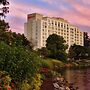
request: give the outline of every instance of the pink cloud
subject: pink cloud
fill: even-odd
[[[83,3],[86,4],[90,5],[90,0],[85,1],[87,0],[82,0]]]
[[[9,8],[10,14],[9,12],[8,17],[11,17],[6,21],[9,21],[12,31],[15,31],[20,33],[24,33],[24,23],[25,23],[27,19],[25,18],[27,18],[27,14],[35,12],[40,13],[46,15],[52,16],[55,15],[53,16],[57,15],[57,13],[55,10],[54,12],[50,10],[36,6],[31,4],[27,5],[23,4],[19,4],[15,5],[11,4],[10,6],[10,10]],[[19,20],[20,19],[25,20],[23,21],[24,22],[20,24],[16,24],[21,21]],[[20,31],[17,30],[18,28],[19,30]],[[19,19],[15,19],[18,18],[19,18]],[[44,14],[43,12],[44,10]],[[22,8],[23,7],[25,8]],[[48,12],[50,13],[47,13]],[[17,28],[16,29],[16,27],[17,27]]]
[[[57,10],[53,10],[48,8],[35,5],[31,3],[27,4],[20,3],[16,4],[13,4],[15,3],[11,0],[10,0],[11,4],[10,5],[10,13],[7,15],[10,17],[8,21],[10,22],[10,25],[13,31],[19,32],[22,33],[24,32],[24,22],[26,22],[27,18],[27,14],[38,12],[37,13],[43,14],[47,16],[54,17],[52,16],[58,17],[56,16],[61,17],[62,17],[69,21],[70,22],[77,25],[82,25],[90,27],[90,17],[89,19],[90,14],[90,10],[87,6],[83,6],[83,5],[79,3],[74,0],[67,0],[70,5],[75,9],[73,10],[72,10],[68,8],[62,4],[57,6],[58,8]],[[45,2],[51,4],[49,5],[53,5],[53,7],[62,2],[62,0],[61,1],[59,0],[42,0]],[[81,0],[83,1],[84,4],[85,2],[85,0]],[[86,0],[88,1],[90,0]],[[23,7],[25,8],[22,8]]]

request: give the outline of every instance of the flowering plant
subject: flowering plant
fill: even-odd
[[[0,90],[15,90],[14,87],[15,89],[14,85],[15,86],[13,82],[12,81],[12,80],[9,75],[5,72],[0,71]]]

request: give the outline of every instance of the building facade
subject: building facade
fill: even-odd
[[[52,17],[44,17],[43,15],[36,13],[31,13],[33,14],[28,14],[27,19],[27,21],[24,25],[24,33],[27,39],[33,43],[34,47],[34,49],[44,47],[46,46],[46,41],[49,36],[49,35],[54,34],[56,34],[62,36],[66,42],[66,45],[67,43],[69,47],[74,44],[83,46],[84,43],[83,38],[83,32],[80,31],[79,28],[71,24],[66,20],[62,19],[64,18]]]

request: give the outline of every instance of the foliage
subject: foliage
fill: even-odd
[[[1,21],[0,24],[1,24],[0,29],[1,29],[0,32],[0,42],[2,42],[2,41],[9,45],[10,46],[22,46],[26,48],[31,50],[32,48],[32,44],[28,41],[24,35],[25,34],[19,34],[21,33],[16,34],[15,32],[7,31],[5,30],[8,29],[8,24],[6,24],[3,20],[3,24]],[[4,26],[4,24],[5,24],[5,25]]]
[[[74,47],[72,46],[69,48],[68,57],[69,58],[72,60],[75,58],[76,54],[74,50]]]
[[[64,63],[62,61],[51,59],[46,59],[42,61],[48,65],[49,66],[45,68],[49,68],[51,70],[56,71],[61,68],[64,67]]]
[[[40,90],[40,88],[42,84],[41,75],[37,73],[36,73],[31,84],[31,90]]]
[[[40,56],[40,57],[45,58],[47,58],[49,54],[49,49],[48,51],[46,47],[42,47],[42,48],[37,50],[37,51]]]
[[[87,32],[84,32],[84,46],[88,47],[89,45],[90,47],[90,39]]]
[[[4,71],[8,72],[11,77],[15,82],[17,89],[18,90],[30,90],[33,86],[33,90],[40,90],[41,80],[40,75],[38,74],[36,74],[39,69],[40,64],[40,60],[39,56],[38,56],[34,53],[32,49],[32,45],[26,38],[22,33],[22,35],[18,33],[17,35],[15,32],[13,32],[9,31],[9,24],[7,23],[3,20],[1,20],[9,11],[7,10],[10,8],[5,6],[10,4],[9,3],[7,0],[0,0],[0,7],[1,5],[0,9],[0,68],[3,72]],[[9,81],[7,80],[4,82],[6,86],[6,81]],[[12,90],[14,90],[13,86],[12,85]],[[10,89],[11,90],[11,86],[8,90]],[[5,78],[6,80],[6,76],[8,78],[6,75]],[[7,86],[4,87],[7,88]],[[5,88],[1,89],[4,90],[4,89]],[[31,87],[30,86],[31,84]]]
[[[0,43],[0,69],[4,71],[7,71],[12,78],[17,82],[23,82],[21,81],[26,80],[30,81],[34,75],[36,73],[38,69],[40,64],[40,60],[38,56],[34,53],[22,48],[23,47],[10,47],[10,46],[3,43]]]
[[[64,62],[68,62],[66,61],[67,59],[67,53],[64,51],[58,50],[55,57],[56,57],[57,60],[60,60]]]
[[[9,24],[4,21],[5,20],[0,20],[0,33],[1,33],[8,30],[9,28]]]
[[[41,67],[44,68],[49,68],[49,63],[48,65],[47,60],[42,60],[41,63]]]
[[[12,84],[12,80],[9,74],[8,73],[4,71],[0,71],[0,90],[15,90],[15,86],[13,82]]]
[[[55,71],[51,71],[52,78],[53,77],[57,77],[57,76],[61,77],[61,74]]]
[[[81,59],[85,59],[89,56],[87,56],[88,52],[87,48],[83,46],[77,45],[74,44],[74,45],[70,47],[68,56],[70,57],[68,58],[74,59],[78,59],[76,60]]]
[[[87,59],[89,59],[90,61],[90,45],[89,47],[85,47],[86,49],[85,48],[86,54]]]
[[[63,37],[60,36],[55,34],[53,34],[49,36],[46,41],[47,43],[46,42],[46,47],[50,52],[49,57],[55,59],[62,60],[66,60],[66,52],[65,54],[67,47],[66,43],[65,45],[65,39],[64,41]]]
[[[9,42],[11,46],[15,46],[13,45],[17,46],[21,46],[25,47],[29,49],[32,49],[32,45],[27,39],[24,35],[25,34],[19,34],[21,33],[16,34],[15,32],[8,32],[10,37],[7,38],[9,38]]]
[[[27,80],[24,80],[21,85],[21,90],[31,90],[31,87]]]
[[[24,35],[25,34],[19,34],[21,33],[16,34],[15,32],[11,32],[9,29],[9,24],[3,20],[0,20],[0,42],[2,42],[2,41],[11,46],[22,46],[29,49],[32,49],[32,45],[27,39]],[[2,0],[2,3],[7,2],[6,1],[6,0]],[[4,2],[3,2],[3,1],[4,1]]]
[[[0,10],[0,17],[5,17],[5,13],[6,14],[10,11],[8,9],[10,8],[6,6],[10,4],[9,3],[7,0],[0,0],[0,7],[1,5]]]

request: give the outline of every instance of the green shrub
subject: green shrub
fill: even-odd
[[[39,56],[38,56],[34,53],[27,50],[21,47],[9,47],[11,46],[4,44],[6,43],[0,43],[0,69],[3,71],[7,71],[12,78],[17,82],[23,82],[21,81],[26,80],[31,81],[32,78],[39,69],[40,64],[40,60]]]
[[[45,68],[49,68],[49,65],[46,60],[42,60],[41,63],[41,67]]]
[[[55,70],[53,71],[57,70],[56,71],[59,70],[60,70],[60,68],[64,67],[64,63],[61,61],[53,59],[47,59],[42,61],[47,64],[49,69],[51,70]]]

